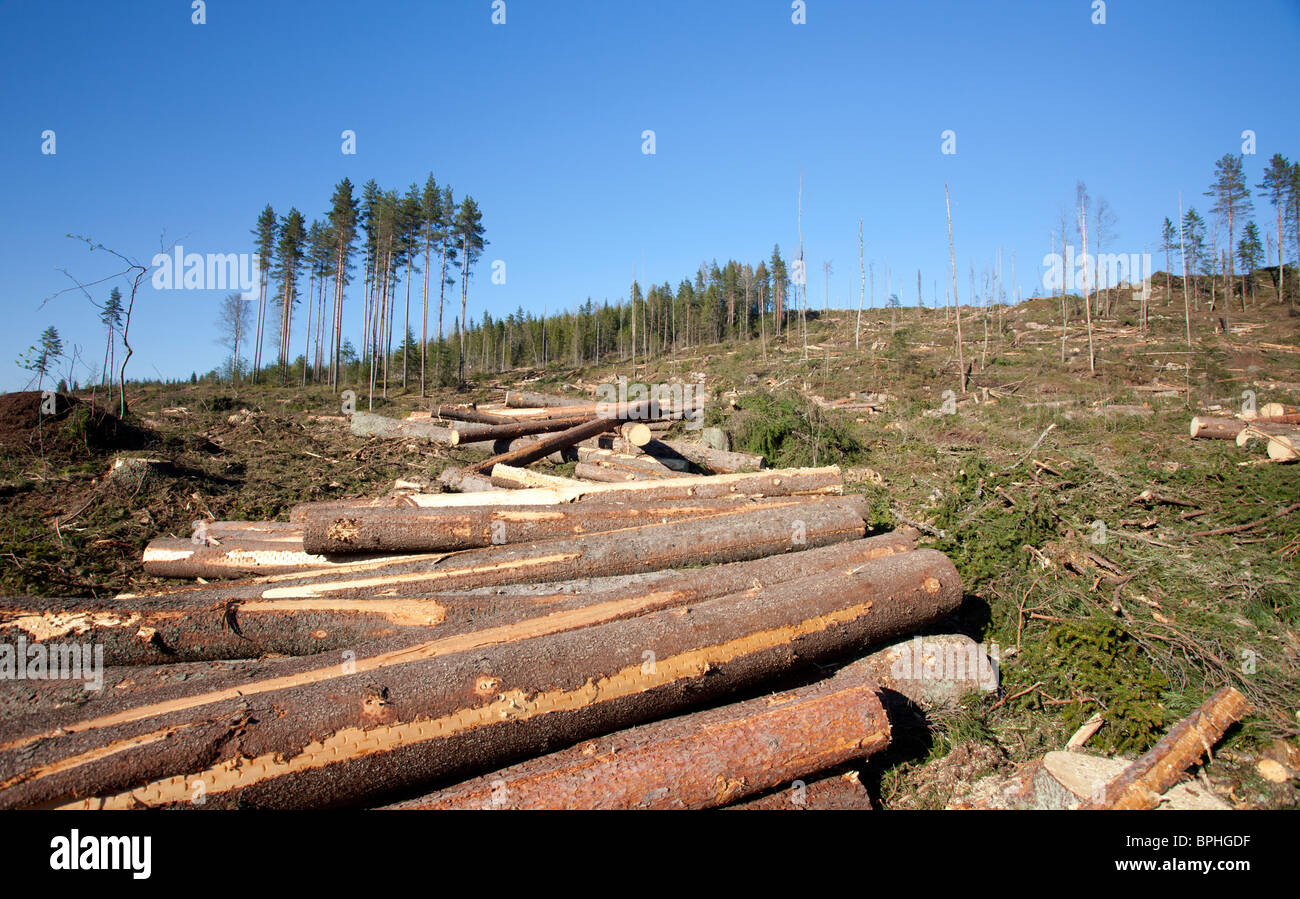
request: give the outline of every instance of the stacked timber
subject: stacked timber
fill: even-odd
[[[64,691],[0,689],[8,716],[0,747],[0,807],[232,807],[309,808],[330,806],[703,808],[757,799],[801,777],[817,784],[889,745],[891,713],[880,684],[907,680],[909,665],[842,662],[941,622],[960,605],[963,587],[951,561],[902,532],[867,537],[865,499],[843,495],[839,469],[795,469],[614,484],[581,482],[497,464],[491,479],[522,486],[459,494],[407,494],[363,501],[303,504],[286,523],[206,523],[193,553],[165,570],[197,582],[114,598],[0,600],[0,638],[51,654],[71,639],[100,647],[100,688],[69,702]],[[246,553],[299,553],[298,562],[252,578],[235,563]],[[795,677],[803,685],[764,696],[764,688]]]
[[[1194,416],[1190,423],[1190,434],[1193,438],[1235,440],[1238,446],[1245,448],[1257,443],[1265,448],[1268,460],[1275,462],[1288,462],[1300,459],[1300,408],[1279,403],[1268,403],[1255,410],[1244,411],[1234,418],[1219,416]],[[1255,464],[1253,460],[1241,464],[1246,465]]]

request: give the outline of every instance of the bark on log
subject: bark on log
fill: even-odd
[[[544,508],[390,509],[313,513],[303,522],[302,539],[305,551],[323,555],[423,552],[441,552],[522,543],[622,530],[634,527],[723,516],[743,516],[771,509],[812,510],[819,504],[843,502],[838,498],[788,497],[737,502],[732,500],[674,500],[646,503],[573,504]]]
[[[409,494],[401,496],[305,503],[294,507],[290,513],[290,522],[301,524],[311,509],[322,508],[343,509],[413,506],[426,507],[458,507],[488,505],[552,505],[578,501],[589,502],[682,499],[700,499],[753,496],[814,495],[839,495],[843,486],[842,473],[836,465],[822,468],[774,469],[756,473],[740,473],[702,478],[679,477],[669,481],[652,483],[612,484],[579,484],[565,488],[554,487],[499,491],[466,495],[452,494]]]
[[[592,401],[586,398],[570,397],[526,391],[506,391],[505,404],[511,408],[567,407],[589,405]]]
[[[616,532],[590,534],[443,554],[389,555],[366,559],[343,556],[312,568],[279,574],[276,581],[286,586],[266,593],[266,598],[317,595],[364,595],[370,591],[409,596],[431,591],[454,591],[507,583],[560,580],[588,576],[626,574],[692,564],[745,560],[864,536],[867,502],[860,496],[823,498],[814,504],[752,509],[737,506],[737,512],[707,518],[641,525]],[[222,577],[225,565],[204,566],[192,563],[187,573],[173,576]]]
[[[345,649],[392,636],[412,628],[428,628],[441,622],[447,613],[443,604],[420,599],[370,600],[363,603],[326,600],[299,602],[257,601],[206,602],[163,596],[132,600],[6,598],[0,601],[0,638],[8,643],[48,647],[86,643],[102,648],[104,665],[144,665],[211,660],[256,658],[267,654],[302,655]]]
[[[763,457],[759,455],[720,450],[695,442],[680,440],[655,440],[645,445],[644,452],[661,459],[681,458],[687,460],[707,470],[720,474],[760,470],[763,465]]]
[[[435,631],[439,636],[542,616],[557,620],[577,609],[634,599],[636,608],[650,608],[656,596],[669,604],[680,605],[762,584],[772,584],[915,549],[914,539],[904,534],[888,534],[779,557],[678,572],[664,572],[644,585],[592,590],[580,581],[561,582],[545,593],[500,595],[444,594],[408,599],[239,599],[239,589],[220,588],[109,600],[9,600],[0,609],[0,636],[23,635],[29,643],[90,642],[104,647],[106,665],[147,664],[255,657],[271,653],[301,655],[346,649],[419,627]]]
[[[803,776],[867,757],[889,746],[891,727],[872,680],[849,670],[811,685],[638,726],[543,756],[389,807],[400,809],[700,809],[716,807],[774,788]]]
[[[154,539],[147,544],[142,554],[142,564],[145,572],[156,577],[181,578],[203,577],[234,578],[277,575],[331,567],[339,564],[339,560],[307,552],[302,547],[300,528],[297,538],[278,537],[274,542],[229,536],[218,544],[195,543],[191,539],[164,537]],[[359,561],[354,557],[348,557],[347,562]]]
[[[432,410],[432,418],[437,419],[493,425],[510,424],[515,422],[516,420],[508,416],[483,411],[473,407],[437,405]]]
[[[502,440],[514,440],[522,437],[568,430],[590,421],[590,415],[516,422],[496,425],[456,425],[451,430],[451,446]]]
[[[725,810],[761,810],[765,811],[796,810],[825,811],[869,810],[873,808],[868,792],[862,784],[856,770],[792,782],[782,790],[728,805]]]
[[[1229,727],[1250,711],[1250,705],[1244,696],[1232,687],[1223,687],[1189,716],[1181,721],[1152,748],[1102,789],[1099,795],[1079,805],[1083,809],[1152,809],[1159,804],[1160,796],[1178,782],[1186,770],[1208,753]]]
[[[434,594],[407,600],[379,598],[268,600],[259,597],[274,584],[203,586],[144,596],[122,595],[110,601],[69,600],[78,606],[62,609],[61,624],[70,623],[66,613],[92,617],[85,629],[77,632],[77,640],[112,641],[113,619],[153,613],[161,609],[175,613],[176,621],[160,616],[155,624],[162,645],[176,648],[176,655],[152,657],[157,661],[207,658],[214,651],[224,652],[232,629],[246,636],[269,632],[271,640],[289,640],[269,627],[245,626],[249,616],[273,612],[346,615],[380,615],[396,628],[427,627],[441,637],[538,618],[541,626],[563,629],[576,612],[596,606],[613,609],[628,607],[643,612],[654,608],[683,605],[741,590],[776,584],[915,550],[915,538],[908,533],[893,533],[816,548],[792,554],[680,571],[666,570],[633,577],[631,585],[593,586],[589,579],[555,582],[538,592],[499,590],[491,594]],[[339,644],[331,630],[319,635],[313,628],[312,638],[322,642],[321,652]],[[146,659],[147,649],[132,643],[124,658]],[[231,652],[237,657],[257,648],[240,643]],[[420,624],[420,619],[439,619],[431,624]],[[596,584],[604,584],[609,578],[598,578]]]
[[[298,659],[294,675],[221,689],[179,687],[170,695],[145,705],[106,698],[94,719],[72,709],[13,723],[0,747],[0,808],[59,806],[90,808],[189,806],[199,786],[207,808],[242,807],[308,808],[391,801],[443,781],[494,769],[516,759],[710,703],[800,667],[829,661],[865,643],[889,639],[941,619],[956,610],[963,596],[958,572],[941,553],[917,550],[840,571],[597,625],[535,636],[529,621],[492,637],[371,644],[347,664],[313,665]]]
[[[367,412],[357,411],[350,415],[350,432],[353,436],[392,439],[418,440],[443,445],[451,445],[451,431],[428,422],[418,421],[402,421]]]
[[[610,460],[600,462],[579,462],[575,467],[574,473],[576,477],[590,481],[605,483],[657,482],[686,477],[694,478],[703,476],[685,474],[664,469],[658,471],[624,466]]]

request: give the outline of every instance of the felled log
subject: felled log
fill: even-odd
[[[491,470],[490,481],[496,488],[520,489],[542,487],[567,487],[578,486],[579,482],[574,479],[536,472],[530,469],[498,464]]]
[[[440,552],[521,543],[620,530],[655,523],[682,522],[720,516],[743,516],[774,508],[811,510],[818,504],[843,502],[838,498],[789,497],[738,502],[731,500],[674,500],[646,503],[582,503],[540,508],[503,508],[429,509],[415,508],[354,510],[342,513],[325,511],[309,514],[302,526],[303,548],[310,553],[342,555],[364,553]]]
[[[488,477],[475,473],[469,473],[456,466],[448,466],[438,475],[438,481],[446,485],[449,489],[463,493],[477,493],[494,491],[498,489]]]
[[[487,505],[551,505],[577,501],[588,502],[683,499],[702,499],[747,496],[817,495],[839,495],[843,486],[842,474],[837,465],[819,468],[774,469],[755,473],[740,473],[700,478],[680,478],[654,483],[608,484],[577,484],[573,486],[506,490],[472,494],[411,494],[355,500],[339,500],[300,504],[291,509],[289,521],[300,524],[311,509],[332,508],[339,509],[411,506],[428,507],[457,507]]]
[[[576,477],[589,481],[605,483],[660,482],[664,480],[685,477],[701,477],[697,475],[684,474],[664,469],[657,470],[629,467],[613,462],[600,462],[578,463],[575,467],[574,473]]]
[[[147,596],[120,596],[112,600],[32,600],[36,614],[49,616],[44,622],[23,622],[31,642],[76,639],[106,646],[106,664],[148,664],[206,659],[251,657],[273,652],[297,655],[354,647],[373,639],[421,628],[442,637],[533,619],[547,632],[594,622],[593,609],[607,609],[615,617],[694,602],[745,589],[767,586],[914,550],[915,540],[908,534],[892,533],[820,547],[794,554],[712,566],[708,568],[657,572],[643,583],[607,588],[590,588],[584,580],[562,581],[539,593],[433,594],[416,598],[260,599],[268,584],[200,587]],[[149,640],[133,639],[144,626],[155,630]],[[16,617],[27,617],[30,610],[15,600]]]
[[[534,446],[524,449],[511,451],[474,464],[469,469],[475,471],[489,471],[497,463],[520,466],[573,446],[585,439],[616,428],[623,420],[654,417],[658,409],[657,402],[625,407],[606,416],[600,416],[538,440]]]
[[[391,807],[399,809],[699,809],[715,807],[774,788],[800,777],[872,755],[890,744],[890,723],[871,680],[847,671],[808,686],[642,725],[539,757]]]
[[[456,425],[450,429],[450,441],[453,446],[479,442],[503,440],[513,440],[517,438],[568,430],[588,422],[590,416],[573,416],[569,417],[521,421],[504,424],[472,424]]]
[[[510,407],[517,408],[566,407],[590,405],[591,401],[586,398],[579,398],[525,391],[506,391],[505,404]]]
[[[263,541],[231,535],[218,544],[195,543],[191,538],[160,537],[150,541],[143,550],[142,561],[144,572],[157,577],[184,578],[200,577],[229,578],[282,574],[329,567],[338,563],[323,555],[306,552],[302,547],[300,530],[296,540],[282,536],[273,541]]]
[[[1191,419],[1190,433],[1193,438],[1222,439],[1235,439],[1246,427],[1253,427],[1266,433],[1276,433],[1294,430],[1290,425],[1260,421],[1248,422],[1232,418],[1195,416]]]
[[[429,787],[430,783],[492,770],[518,758],[716,701],[796,668],[824,662],[863,644],[889,639],[941,619],[956,610],[962,596],[960,577],[942,553],[918,550],[838,571],[601,624],[539,635],[533,621],[487,635],[418,642],[390,642],[361,647],[346,664],[292,660],[277,679],[176,690],[145,704],[106,698],[93,718],[71,709],[9,723],[0,750],[0,808],[55,806],[94,808],[189,806],[200,783],[207,808],[248,807],[311,808],[391,801]]]
[[[392,439],[418,440],[443,445],[451,445],[451,431],[428,422],[398,420],[368,412],[356,411],[350,415],[350,432],[353,436]]]
[[[767,811],[790,810],[830,811],[842,810],[869,810],[873,808],[868,792],[861,782],[856,770],[794,781],[779,791],[741,801],[727,806],[725,810],[760,810]]]
[[[700,443],[682,440],[654,440],[642,447],[645,452],[662,460],[678,458],[685,459],[703,468],[718,474],[761,470],[764,458],[760,455],[715,449]]]
[[[446,420],[467,422],[492,425],[512,424],[516,419],[506,416],[480,410],[474,407],[453,405],[437,405],[432,410],[432,418]]]
[[[1271,420],[1284,423],[1295,424],[1300,423],[1300,406],[1287,405],[1280,403],[1268,403],[1258,409],[1258,418],[1266,421]]]
[[[1250,711],[1250,704],[1242,694],[1233,688],[1224,686],[1189,716],[1181,721],[1150,750],[1135,761],[1121,774],[1106,785],[1099,795],[1080,805],[1082,809],[1148,809],[1157,807],[1161,795],[1175,784],[1189,767],[1197,763],[1223,735],[1229,727]]]
[[[423,592],[464,590],[496,584],[561,580],[589,576],[627,574],[685,565],[744,560],[862,537],[865,531],[866,501],[860,496],[826,498],[814,504],[744,510],[710,517],[643,525],[622,530],[463,551],[447,557],[437,555],[395,556],[303,571],[301,579],[281,575],[281,582],[298,579],[299,583],[266,590],[266,598],[336,595],[365,595],[375,590],[391,595],[418,595]]]
[[[1235,438],[1238,446],[1245,447],[1255,440],[1264,440],[1269,458],[1275,461],[1293,461],[1300,456],[1300,428],[1283,425],[1261,423],[1257,420],[1246,425]]]
[[[289,601],[262,600],[209,603],[167,595],[135,600],[5,598],[0,601],[0,639],[18,645],[52,647],[68,643],[90,643],[103,648],[103,665],[146,665],[207,660],[253,658],[268,654],[303,655],[350,648],[415,628],[426,628],[440,623],[446,615],[445,605],[420,599],[369,599],[361,603],[332,600]]]

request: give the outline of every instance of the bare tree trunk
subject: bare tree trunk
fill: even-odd
[[[967,388],[966,372],[962,342],[962,336],[960,306],[957,294],[957,277],[955,265],[955,254],[953,240],[951,220],[950,199],[947,185],[945,182],[945,201],[947,213],[948,230],[950,247],[950,258],[952,269],[952,288],[956,317],[956,339],[961,391],[964,395]]]

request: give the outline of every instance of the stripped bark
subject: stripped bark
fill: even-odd
[[[361,508],[413,506],[426,507],[457,507],[487,505],[552,505],[578,501],[589,502],[683,499],[703,499],[727,497],[800,495],[840,495],[843,485],[842,473],[836,465],[822,468],[773,469],[757,473],[740,473],[702,478],[681,477],[653,484],[578,484],[568,487],[553,487],[498,491],[468,495],[446,494],[407,494],[402,496],[330,501],[300,504],[290,511],[290,522],[301,523],[310,510],[317,508]]]
[[[1250,711],[1250,704],[1243,695],[1232,687],[1223,687],[1189,716],[1181,721],[1152,748],[1102,789],[1098,795],[1079,805],[1084,809],[1153,809],[1159,804],[1161,795],[1177,783],[1187,769],[1212,752],[1212,748],[1230,726]]]
[[[225,658],[247,658],[269,653],[303,655],[347,648],[420,627],[444,636],[543,616],[553,621],[590,606],[631,599],[637,609],[653,608],[656,596],[666,605],[681,605],[751,587],[779,583],[846,565],[850,566],[916,549],[910,535],[893,533],[784,556],[676,572],[663,570],[645,582],[625,587],[591,587],[588,580],[570,580],[551,584],[536,593],[500,592],[490,595],[445,593],[412,598],[280,599],[247,598],[249,591],[242,586],[197,589],[142,597],[122,596],[109,601],[91,599],[10,601],[0,613],[0,635],[25,633],[31,642],[87,641],[105,646],[105,664],[151,664]],[[143,628],[154,630],[149,640],[139,639]]]
[[[283,592],[267,596],[325,595],[313,591],[361,593],[382,589],[388,595],[417,595],[421,592],[471,589],[495,584],[558,580],[587,576],[624,574],[689,564],[752,559],[774,552],[787,552],[863,536],[867,502],[861,497],[827,498],[816,505],[766,508],[711,518],[643,525],[618,531],[467,550],[448,556],[440,553],[381,556],[377,558],[341,557],[259,581],[284,584]],[[171,563],[169,577],[223,578],[230,567],[228,560],[199,557]]]
[[[917,550],[809,578],[554,634],[530,621],[492,634],[418,642],[388,641],[360,649],[349,663],[324,666],[307,659],[286,663],[294,673],[252,683],[177,688],[147,705],[105,697],[93,718],[71,709],[10,723],[0,750],[0,807],[68,806],[94,808],[190,805],[198,784],[206,807],[322,807],[382,801],[410,794],[436,781],[494,769],[509,761],[723,698],[797,667],[826,662],[860,645],[898,636],[950,615],[962,601],[961,581],[950,561],[935,551]]]
[[[573,417],[533,420],[494,425],[457,425],[450,430],[450,442],[453,446],[478,442],[505,440],[512,440],[522,437],[568,430],[589,422],[590,416],[577,416]]]
[[[436,552],[496,546],[615,531],[650,524],[728,516],[744,516],[773,508],[813,510],[819,504],[845,502],[842,498],[789,497],[757,500],[672,500],[654,503],[574,504],[544,508],[387,509],[313,513],[303,522],[303,547],[308,553],[330,554]]]
[[[872,680],[848,671],[801,688],[642,725],[542,756],[391,807],[402,809],[699,809],[716,807],[850,761],[867,757],[889,746],[890,724]]]
[[[529,469],[498,464],[493,467],[490,477],[491,483],[498,488],[518,489],[542,487],[567,487],[580,486],[579,482],[573,479],[533,471]]]

